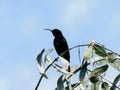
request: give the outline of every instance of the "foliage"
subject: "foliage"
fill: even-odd
[[[42,58],[42,57],[45,50],[43,49],[37,57],[37,63],[41,76],[37,85],[35,89],[36,90],[38,90],[38,88],[41,82],[43,77],[48,78],[48,75],[46,75],[47,70],[51,67],[52,67],[56,70],[62,74],[60,75],[62,76],[58,77],[57,85],[55,89],[56,90],[100,90],[120,90],[120,88],[118,85],[118,84],[120,80],[120,74],[118,75],[115,76],[117,77],[113,80],[115,81],[111,81],[105,78],[105,74],[106,74],[108,69],[111,67],[113,67],[115,70],[120,72],[120,55],[119,55],[111,50],[109,49],[108,49],[102,45],[94,42],[95,41],[91,41],[89,44],[79,45],[73,47],[68,50],[71,50],[77,48],[86,47],[85,51],[83,53],[83,59],[81,65],[80,63],[78,68],[76,65],[71,66],[70,73],[67,69],[68,66],[70,65],[69,62],[60,56],[57,57],[53,60],[52,61],[49,55],[50,53],[51,55],[52,49],[49,49],[46,53],[44,61],[44,64]],[[79,73],[78,80],[79,78],[79,82],[71,83],[71,78],[73,75],[77,75],[77,73]],[[61,66],[55,63],[59,60],[58,59],[60,60],[62,64]],[[46,67],[43,65],[46,64]],[[79,56],[80,58],[80,55]],[[93,68],[90,68],[91,67]]]

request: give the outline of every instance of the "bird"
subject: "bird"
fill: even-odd
[[[51,31],[54,37],[54,42],[53,40],[54,47],[58,55],[59,55],[65,59],[70,63],[70,54],[68,44],[66,40],[61,31],[62,30],[56,29],[52,29],[54,30],[48,29],[44,29],[47,30]],[[70,67],[68,67],[69,72],[70,71]]]

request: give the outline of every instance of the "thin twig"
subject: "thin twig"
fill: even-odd
[[[81,45],[77,45],[71,48],[70,48],[64,52],[63,53],[62,52],[60,56],[64,55],[65,53],[75,48],[80,47],[88,46],[90,44],[85,44]]]
[[[47,70],[51,67],[53,63],[57,61],[58,57],[49,65],[48,66],[45,70],[44,72],[45,74]],[[36,90],[37,90],[43,77],[43,76],[42,74],[39,80],[35,89]]]
[[[80,48],[78,46],[78,53],[79,61],[81,64],[80,52]]]
[[[119,54],[113,51],[112,50],[105,47],[104,48],[112,53],[116,54],[116,55],[120,56]]]

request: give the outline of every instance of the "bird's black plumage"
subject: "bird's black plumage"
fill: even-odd
[[[66,39],[64,37],[61,31],[57,29],[50,30],[52,33],[54,37],[54,40],[53,43],[54,43],[54,46],[58,55],[61,55],[63,52],[64,54],[61,56],[66,59],[67,61],[70,62],[70,54],[68,49],[69,49]],[[65,51],[67,51],[66,53],[64,53]],[[67,50],[68,50],[68,51]]]

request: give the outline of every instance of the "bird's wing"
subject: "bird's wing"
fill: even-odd
[[[68,46],[66,39],[63,37],[62,38],[58,38],[60,39],[56,38],[54,40],[54,44],[56,51],[58,54],[59,55],[69,49]],[[67,52],[62,56],[69,61],[70,57],[69,51]]]

